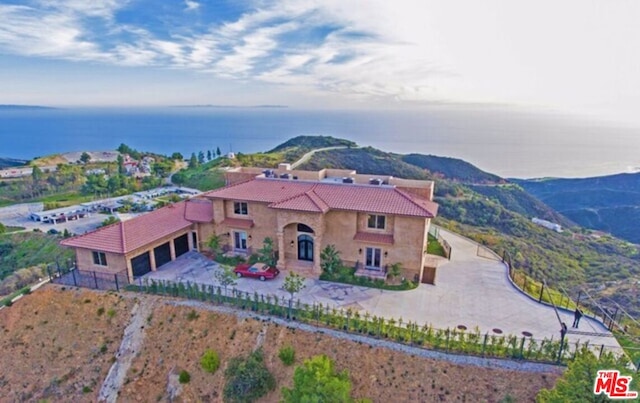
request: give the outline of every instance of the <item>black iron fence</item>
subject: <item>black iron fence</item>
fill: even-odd
[[[204,284],[138,279],[126,288],[132,291],[204,301],[220,305],[225,305],[262,314],[334,329],[349,333],[360,334],[376,338],[389,340],[420,348],[484,357],[505,358],[555,364],[565,364],[574,358],[577,351],[584,346],[590,348],[600,356],[609,352],[620,353],[616,351],[610,351],[608,345],[589,346],[589,343],[571,342],[554,338],[536,339],[530,336],[506,335],[497,329],[491,333],[481,333],[479,329],[467,329],[464,325],[455,328],[441,329],[400,319],[389,319],[348,309],[338,309],[327,304],[305,304],[284,296],[268,295]]]
[[[128,273],[124,271],[116,273],[108,273],[86,270],[80,270],[73,265],[66,268],[47,266],[47,273],[51,282],[53,283],[94,289],[119,291],[130,283]]]

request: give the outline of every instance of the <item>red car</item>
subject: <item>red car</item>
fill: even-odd
[[[238,277],[251,277],[258,278],[262,281],[269,279],[273,279],[279,274],[279,270],[264,263],[256,263],[252,265],[246,263],[242,263],[237,265],[234,271]]]

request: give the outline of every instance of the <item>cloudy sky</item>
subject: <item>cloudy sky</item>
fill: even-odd
[[[214,0],[0,0],[0,103],[99,106],[136,105],[219,104],[245,105],[274,104],[313,108],[421,107],[431,102],[504,103],[589,114],[624,121],[640,121],[640,1],[632,0],[414,0],[284,0],[280,1]]]

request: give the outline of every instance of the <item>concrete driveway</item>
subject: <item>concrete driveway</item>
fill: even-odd
[[[552,338],[558,340],[560,326],[553,308],[534,301],[513,287],[508,279],[505,266],[496,258],[480,257],[476,255],[477,245],[471,241],[451,232],[441,230],[440,235],[449,242],[453,249],[452,260],[441,265],[437,271],[436,285],[420,284],[416,289],[408,291],[389,291],[329,282],[308,278],[305,287],[295,298],[306,304],[320,303],[338,308],[366,311],[373,315],[432,325],[436,328],[454,328],[462,324],[471,330],[479,328],[482,333],[524,335],[531,333],[535,339]],[[218,285],[213,274],[219,268],[218,264],[195,252],[190,252],[175,261],[168,263],[158,271],[147,274],[145,278]],[[620,351],[620,345],[600,323],[584,317],[578,330],[571,329],[567,336],[570,342],[588,342],[592,345],[604,345],[607,350]],[[241,278],[237,280],[236,289],[251,293],[257,292],[286,298],[290,295],[282,289],[286,271],[276,279],[262,282],[256,279]],[[573,313],[560,311],[561,319],[570,327],[573,321]]]

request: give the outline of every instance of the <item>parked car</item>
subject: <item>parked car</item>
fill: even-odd
[[[258,262],[252,265],[245,263],[238,264],[234,270],[234,271],[238,277],[249,277],[258,278],[262,281],[275,278],[279,273],[278,269],[267,264]]]

